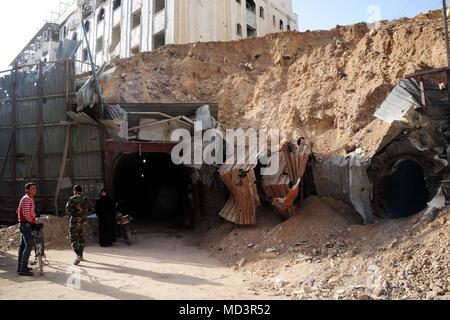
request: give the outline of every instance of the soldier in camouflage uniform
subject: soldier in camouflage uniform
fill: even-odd
[[[66,211],[70,218],[70,240],[77,257],[74,263],[75,265],[79,265],[83,259],[83,253],[85,246],[85,235],[88,215],[91,211],[92,207],[90,202],[88,198],[82,194],[83,190],[81,186],[75,186],[73,190],[74,192],[74,196],[70,198],[66,206]]]

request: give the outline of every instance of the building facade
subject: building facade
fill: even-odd
[[[59,25],[54,23],[45,23],[44,25],[29,42],[16,57],[10,64],[10,66],[19,66],[30,65],[38,63],[41,61],[43,62],[56,61],[56,54],[59,43],[60,34],[59,33]]]
[[[154,50],[165,44],[181,44],[199,42],[239,40],[246,37],[263,36],[270,33],[293,30],[297,30],[297,15],[293,12],[292,0],[99,0],[93,1],[81,0],[60,19],[60,31],[61,39],[66,38],[83,40],[82,19],[85,23],[91,51],[96,64],[99,65],[114,58],[126,58],[141,52]],[[88,51],[85,41],[77,52],[77,60],[88,62]],[[79,64],[78,73],[90,70],[87,65]]]

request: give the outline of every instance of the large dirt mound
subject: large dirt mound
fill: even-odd
[[[283,223],[274,219],[269,219],[268,212],[261,212],[258,226],[245,228],[228,225],[223,225],[217,228],[213,227],[199,238],[199,244],[203,246],[213,243],[209,248],[212,254],[228,263],[236,269],[261,276],[265,280],[250,285],[249,291],[268,290],[284,296],[300,299],[450,299],[450,273],[448,269],[450,262],[449,246],[450,242],[450,208],[446,208],[432,218],[424,212],[407,219],[380,221],[372,225],[361,225],[356,214],[352,216],[344,205],[335,200],[310,197],[294,217]]]
[[[387,127],[372,116],[375,109],[379,106],[396,83],[407,74],[424,69],[444,66],[446,62],[442,31],[438,29],[442,22],[440,11],[420,15],[415,18],[383,23],[379,29],[371,31],[366,24],[338,27],[332,30],[300,33],[290,32],[269,35],[265,37],[222,43],[200,43],[185,45],[168,45],[154,52],[146,53],[116,62],[117,69],[111,79],[103,83],[106,100],[111,103],[126,102],[218,102],[220,106],[220,121],[232,128],[259,127],[280,128],[285,138],[304,136],[314,139],[316,144],[315,152],[325,154],[345,154],[345,146],[349,143],[364,147],[365,152],[374,152]]]

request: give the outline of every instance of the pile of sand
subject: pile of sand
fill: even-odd
[[[315,151],[320,154],[345,154],[345,145],[350,144],[363,147],[365,154],[371,154],[376,148],[387,129],[386,125],[374,119],[373,114],[396,83],[407,74],[424,69],[444,66],[446,62],[442,31],[437,28],[441,26],[441,12],[435,11],[415,18],[383,23],[379,30],[371,31],[365,23],[342,27],[328,31],[279,33],[263,37],[223,43],[200,43],[185,45],[170,45],[153,52],[145,53],[116,62],[113,77],[102,84],[107,103],[124,102],[218,102],[220,107],[219,121],[232,128],[261,127],[280,128],[285,138],[304,136],[315,141]]]
[[[39,221],[44,224],[44,233],[46,249],[61,249],[70,248],[70,243],[68,239],[69,231],[69,218],[65,217],[43,216]],[[16,225],[11,227],[0,229],[0,251],[6,251],[18,249],[20,245],[21,236],[18,225]]]
[[[277,295],[300,299],[450,299],[450,256],[449,252],[450,238],[450,207],[443,210],[431,221],[422,213],[406,219],[382,221],[372,225],[363,225],[358,222],[359,217],[348,213],[344,205],[335,200],[310,197],[294,217],[283,223],[269,217],[270,212],[261,211],[260,225],[252,227],[238,227],[230,225],[223,225],[205,230],[199,235],[198,243],[209,248],[212,254],[237,269],[259,275],[264,280],[253,284],[251,289],[255,291],[266,290],[279,293]]]

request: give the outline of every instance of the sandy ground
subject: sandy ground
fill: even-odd
[[[36,275],[32,278],[19,278],[16,273],[17,254],[12,251],[0,253],[0,299],[79,299],[83,300],[94,299],[147,300],[156,299],[160,300],[201,299],[225,299],[229,300],[242,299],[248,300],[257,299],[273,299],[269,294],[261,294],[250,291],[251,284],[256,282],[256,276],[234,271],[216,259],[211,257],[207,251],[188,244],[192,234],[163,230],[137,234],[137,243],[131,247],[121,243],[112,248],[102,248],[94,244],[87,249],[86,260],[76,269],[71,264],[74,259],[73,254],[70,250],[52,250],[47,253],[50,264],[45,270],[45,275],[41,277]],[[74,289],[69,286],[76,284],[76,277],[72,276],[78,272],[81,276],[81,289]]]

